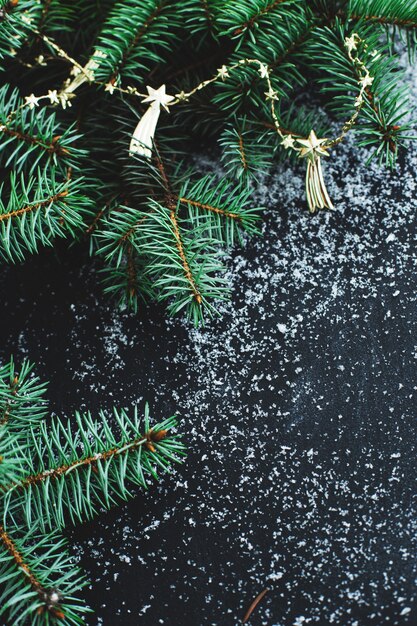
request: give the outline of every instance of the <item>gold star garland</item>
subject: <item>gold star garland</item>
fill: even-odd
[[[168,112],[170,107],[190,99],[194,94],[217,81],[225,81],[241,67],[253,65],[257,66],[260,78],[266,82],[265,100],[269,102],[271,115],[275,129],[281,140],[281,144],[285,149],[295,151],[299,157],[307,160],[306,181],[306,193],[309,210],[313,213],[319,208],[334,208],[326,189],[322,171],[321,158],[329,156],[329,150],[341,142],[347,133],[355,124],[364,102],[365,91],[372,83],[374,79],[358,55],[358,48],[361,43],[365,51],[366,45],[356,33],[345,39],[344,44],[348,58],[357,71],[359,90],[354,102],[354,110],[350,118],[343,124],[340,134],[333,139],[317,138],[313,128],[307,138],[295,138],[290,134],[282,132],[275,106],[279,98],[278,92],[273,89],[270,76],[272,72],[270,67],[257,59],[246,58],[228,66],[222,65],[212,77],[201,82],[189,92],[182,91],[172,96],[166,94],[164,84],[157,89],[147,86],[148,94],[141,93],[134,87],[121,88],[116,81],[104,83],[95,79],[94,72],[100,65],[100,59],[106,56],[101,50],[95,51],[88,63],[83,66],[73,59],[51,39],[33,28],[33,32],[39,36],[62,57],[72,64],[71,75],[75,78],[67,80],[60,92],[48,90],[48,94],[40,96],[29,94],[20,108],[27,106],[32,109],[38,106],[40,100],[49,100],[50,104],[61,105],[64,109],[71,106],[71,99],[75,97],[75,90],[84,83],[102,85],[111,95],[115,92],[141,97],[143,102],[149,103],[149,107],[139,122],[133,134],[129,148],[129,153],[151,158],[153,141],[160,112],[163,107]],[[18,112],[14,111],[9,116],[9,121]]]

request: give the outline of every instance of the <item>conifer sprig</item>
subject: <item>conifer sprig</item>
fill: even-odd
[[[74,626],[84,624],[83,616],[89,610],[78,596],[86,580],[69,554],[66,540],[58,533],[68,524],[91,519],[99,512],[133,496],[135,488],[148,489],[150,481],[171,470],[173,465],[182,461],[186,448],[175,431],[177,424],[175,416],[155,424],[151,423],[147,404],[142,418],[136,407],[132,411],[114,409],[110,415],[101,410],[96,420],[89,414],[76,413],[74,421],[64,421],[55,417],[45,420],[45,384],[32,374],[32,365],[26,360],[18,373],[12,360],[0,369],[0,413],[3,417],[0,430],[0,617],[22,626]]]
[[[39,109],[22,106],[23,102],[17,89],[11,90],[7,84],[0,89],[0,162],[7,168],[13,168],[15,172],[26,171],[31,174],[41,167],[48,165],[52,166],[65,176],[70,168],[77,167],[81,158],[85,158],[87,153],[75,145],[80,136],[74,130],[73,126],[62,128],[56,118],[56,111],[50,111],[45,107]]]
[[[16,370],[13,357],[9,362],[0,368],[0,426],[7,426],[8,433],[13,432],[26,436],[28,426],[35,426],[46,417],[48,405],[45,395],[48,385],[32,374],[33,366],[27,359],[23,361],[20,371]]]
[[[12,173],[8,186],[4,182],[0,190],[0,256],[6,260],[21,261],[29,254],[37,252],[40,246],[52,246],[55,238],[62,238],[70,235],[75,236],[82,228],[88,216],[92,214],[93,202],[83,193],[85,189],[82,179],[57,182],[54,175],[49,179],[40,168],[36,177],[25,178]],[[8,200],[6,205],[3,198],[9,194]]]
[[[84,615],[91,611],[76,596],[86,584],[85,578],[69,556],[66,540],[56,532],[45,534],[33,527],[26,531],[9,530],[0,524],[0,616],[17,625],[45,626],[55,624],[59,626],[80,626],[85,623]]]

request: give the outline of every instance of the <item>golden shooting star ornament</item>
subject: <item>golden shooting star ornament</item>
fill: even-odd
[[[167,111],[169,111],[168,107],[176,97],[166,94],[166,86],[162,85],[157,89],[147,86],[148,96],[141,101],[144,103],[149,103],[149,107],[139,121],[132,136],[129,148],[129,154],[133,154],[143,156],[151,159],[154,136],[161,109],[163,108]]]
[[[329,153],[326,147],[327,139],[322,137],[320,140],[312,129],[307,139],[296,139],[297,143],[302,147],[299,150],[299,158],[307,158],[306,187],[307,200],[310,212],[314,214],[317,209],[327,208],[332,209],[334,208],[327,191],[323,176],[321,162],[321,157],[328,157]]]

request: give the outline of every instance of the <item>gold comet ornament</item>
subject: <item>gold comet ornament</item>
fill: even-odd
[[[152,154],[153,141],[161,109],[162,108],[169,112],[168,106],[176,98],[166,94],[166,86],[162,85],[157,89],[147,86],[147,90],[149,95],[142,100],[143,103],[150,103],[148,108],[139,121],[132,136],[129,148],[129,154],[143,156],[147,158],[151,158]]]
[[[307,158],[306,187],[306,193],[309,209],[311,213],[315,213],[318,208],[321,209],[325,208],[334,209],[334,208],[327,191],[323,176],[321,162],[321,157],[328,157],[329,153],[326,147],[327,139],[322,137],[320,140],[312,129],[307,139],[297,139],[297,143],[302,147],[299,150],[299,158]]]

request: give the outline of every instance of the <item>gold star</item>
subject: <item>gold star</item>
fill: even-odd
[[[223,81],[230,76],[228,69],[226,65],[222,65],[222,67],[217,69],[218,77],[222,79]]]
[[[48,90],[48,95],[51,104],[59,104],[59,100],[57,90]]]
[[[359,80],[359,83],[365,88],[369,86],[373,83],[374,79],[374,77],[373,77],[368,74],[367,73],[364,77]]]
[[[115,85],[113,83],[109,82],[110,83],[107,83],[105,87],[105,91],[110,93],[111,95],[113,94],[115,89]]]
[[[264,92],[267,99],[270,100],[279,100],[279,96],[276,90],[274,90],[271,86],[268,91],[269,92]]]
[[[308,159],[313,162],[315,161],[316,157],[323,156],[328,156],[328,151],[324,146],[327,141],[327,138],[318,139],[314,131],[312,129],[307,139],[297,139],[296,142],[302,146],[299,156],[302,158],[304,157]]]
[[[166,108],[164,109],[168,111],[168,105],[176,98],[173,96],[167,95],[165,90],[167,86],[163,85],[156,89],[151,88],[153,87],[147,86],[148,96],[142,100],[143,103],[147,102],[152,103],[158,103],[160,107]]]
[[[33,109],[35,107],[39,106],[39,98],[37,97],[32,93],[30,96],[26,96],[25,99],[25,105],[29,106],[30,109]]]
[[[289,134],[281,141],[281,145],[282,145],[287,149],[294,148],[294,143],[295,145],[294,139],[291,134]]]
[[[357,49],[357,43],[358,37],[355,33],[350,36],[352,37],[346,37],[345,40],[345,45],[349,53],[353,52],[352,51]]]
[[[268,77],[269,73],[269,69],[268,66],[262,63],[261,63],[258,70],[261,78],[265,78]]]
[[[180,93],[175,94],[175,98],[180,101],[184,101],[189,99],[184,91],[178,92]]]

